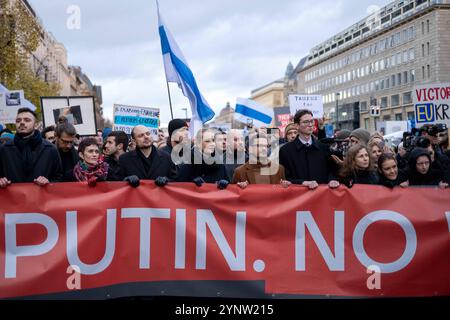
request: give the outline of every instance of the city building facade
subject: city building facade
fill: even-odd
[[[450,33],[448,32],[450,24],[450,0],[398,0],[384,7],[380,10],[312,49],[307,57],[302,59],[293,72],[285,81],[286,103],[288,94],[323,94],[325,112],[336,127],[350,129],[361,127],[372,131],[379,130],[380,122],[399,120],[414,120],[413,91],[416,85],[431,83],[442,83],[450,81]],[[371,109],[379,109],[379,114],[371,114]]]

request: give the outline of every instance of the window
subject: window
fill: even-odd
[[[402,77],[401,73],[398,73],[397,76],[397,85],[401,85],[402,83]]]
[[[430,20],[427,20],[427,33],[431,32],[430,31]]]
[[[425,79],[425,66],[422,66],[422,78]]]
[[[407,112],[407,119],[410,120],[415,120],[415,112]]]
[[[367,101],[363,101],[363,103],[362,101],[360,105],[361,107],[361,111],[366,111],[368,110],[367,105]]]
[[[393,56],[391,56],[390,61],[390,66],[393,67],[396,65],[395,55]]]
[[[412,49],[409,49],[409,60],[411,61],[415,59],[415,52],[414,48],[410,48]]]
[[[364,121],[365,129],[368,130],[369,130],[370,122],[370,118],[366,118]]]
[[[383,108],[387,108],[388,104],[388,99],[387,97],[383,97],[381,98],[380,107]]]
[[[402,121],[402,117],[403,118],[401,113],[399,114],[395,114],[395,120],[398,121]]]
[[[427,42],[427,54],[429,57],[430,53],[430,44],[431,43]]]
[[[380,90],[384,90],[385,86],[385,81],[383,78],[380,82]]]
[[[410,81],[412,84],[415,80],[415,70],[410,70]]]
[[[412,92],[405,92],[407,93],[403,93],[403,102],[404,106],[406,104],[412,104]]]
[[[386,89],[389,89],[390,87],[390,80],[389,76],[386,80]]]
[[[403,52],[403,63],[407,63],[408,61],[408,52],[407,50]]]
[[[422,44],[422,57],[425,57],[425,46],[426,45]]]
[[[430,65],[427,65],[427,77],[430,78],[431,78],[431,69]]]
[[[409,75],[408,71],[404,71],[403,74],[403,83],[406,84],[409,82]]]
[[[425,33],[425,23],[423,20],[422,25],[422,35],[426,34]]]
[[[396,77],[397,76],[393,75],[391,77],[391,85],[393,89],[396,85]]]
[[[391,105],[392,107],[399,106],[399,96],[398,94],[396,95],[391,96]]]

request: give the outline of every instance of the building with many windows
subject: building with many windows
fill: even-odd
[[[378,124],[384,121],[414,119],[414,112],[412,94],[415,86],[420,84],[450,82],[450,0],[397,0],[312,49],[307,57],[303,58],[285,82],[286,100],[289,93],[323,95],[325,112],[338,127],[352,129],[356,127],[362,127],[372,131],[379,129]],[[376,105],[380,110],[379,116],[371,116],[370,109]]]

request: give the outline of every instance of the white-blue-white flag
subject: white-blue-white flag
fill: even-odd
[[[238,98],[236,104],[235,112],[234,116],[236,120],[247,124],[247,123],[251,122],[254,127],[268,127],[272,122],[274,115],[274,110],[266,107],[252,100],[248,99]]]
[[[21,102],[21,106],[23,107],[26,107],[34,111],[37,109],[31,102],[26,99],[25,99]],[[4,85],[0,83],[0,93],[4,93],[5,94],[10,92]]]
[[[181,51],[169,30],[168,30],[161,17],[159,10],[159,5],[157,1],[158,10],[159,32],[161,43],[162,51],[167,82],[172,82],[177,83],[185,96],[189,99],[192,112],[192,122],[200,120],[203,124],[204,123],[212,119],[215,115],[215,113],[200,92],[193,74],[186,61]]]

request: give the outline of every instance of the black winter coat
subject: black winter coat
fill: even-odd
[[[286,179],[295,184],[301,184],[305,181],[316,181],[320,184],[327,184],[330,180],[334,179],[330,169],[332,166],[331,154],[328,146],[320,142],[313,136],[313,139],[312,145],[308,147],[301,142],[299,138],[297,138],[293,141],[282,146],[280,150],[280,164],[283,165],[286,171]]]
[[[19,149],[15,145],[13,140],[0,147],[0,177],[5,177],[13,183],[28,183],[32,182],[37,178],[41,176],[45,177],[51,182],[61,182],[63,175],[61,161],[59,154],[55,146],[46,140],[44,140],[32,151],[33,169],[29,175],[25,175],[22,163],[22,155]]]
[[[129,176],[135,175],[144,180],[154,180],[159,177],[166,177],[170,180],[174,179],[176,175],[176,168],[171,159],[170,155],[162,151],[156,149],[156,147],[152,146],[151,156],[150,154],[151,162],[151,166],[149,171],[146,171],[145,167],[139,154],[140,150],[135,150],[124,154],[120,156],[119,160],[120,172],[119,176],[121,180]]]

